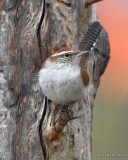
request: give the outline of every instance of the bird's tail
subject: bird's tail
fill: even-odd
[[[82,40],[79,46],[79,50],[82,51],[88,50],[89,52],[93,47],[94,43],[95,43],[98,36],[99,35],[102,28],[101,24],[99,23],[101,22],[95,21],[97,22],[93,22],[89,27],[88,30]]]

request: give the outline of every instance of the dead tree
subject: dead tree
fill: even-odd
[[[87,95],[86,99],[75,103],[74,107],[70,108],[56,104],[45,97],[40,90],[37,79],[39,68],[47,57],[61,47],[72,47],[77,49],[83,36],[87,30],[90,23],[97,20],[96,9],[92,4],[101,0],[4,0],[0,2],[0,160],[40,160],[44,159],[55,160],[71,160],[75,159],[80,160],[91,160],[92,151],[91,146],[91,141],[92,109],[94,100],[100,79],[93,83],[94,85]],[[89,69],[92,70],[92,64],[90,59],[89,65]],[[92,71],[89,76],[92,77]]]

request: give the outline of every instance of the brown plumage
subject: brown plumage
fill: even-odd
[[[85,66],[86,57],[82,56],[84,57],[81,57],[80,64],[79,63],[81,70],[81,75],[83,82],[84,85],[87,86],[89,82],[89,77],[86,69]]]

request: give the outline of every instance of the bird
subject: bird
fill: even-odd
[[[43,67],[39,72],[39,82],[41,89],[43,92],[48,98],[49,99],[59,104],[65,104],[72,103],[81,99],[84,97],[84,87],[88,85],[89,79],[87,72],[82,61],[82,57],[85,57],[86,60],[89,55],[89,52],[87,51],[82,51],[82,52],[75,50],[67,50],[66,52],[65,48],[63,52],[62,50],[58,52],[57,52],[49,57],[45,62],[43,65]]]
[[[78,48],[79,49],[67,48],[69,47],[63,48],[61,48],[58,50],[53,54],[46,59],[41,68],[39,72],[39,76],[38,78],[40,87],[44,95],[49,99],[58,104],[60,104],[64,105],[73,103],[82,100],[85,96],[86,91],[87,93],[87,88],[89,84],[90,79],[89,74],[87,70],[87,63],[88,59],[92,56],[92,50],[93,52],[96,45],[97,36],[98,37],[100,33],[103,28],[100,23],[96,21],[91,24],[88,30],[82,40]],[[98,70],[100,73],[101,76],[107,65],[107,64],[104,66],[99,66],[102,68],[102,72]]]

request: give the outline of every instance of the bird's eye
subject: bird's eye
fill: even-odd
[[[71,55],[68,53],[67,53],[63,56],[67,58]]]

